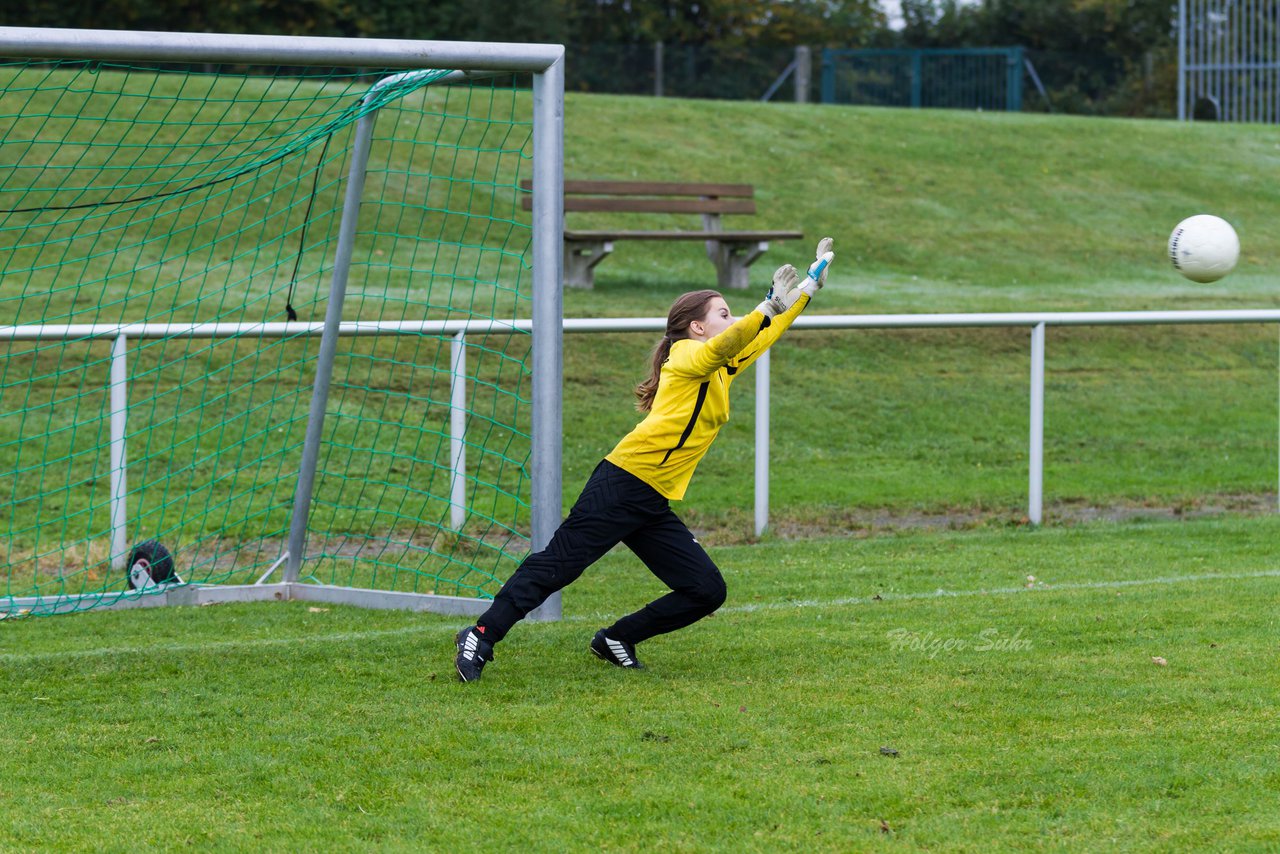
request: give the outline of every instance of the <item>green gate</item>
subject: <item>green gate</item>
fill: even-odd
[[[858,105],[1021,111],[1022,106],[1022,79],[1025,62],[1023,47],[1006,48],[912,49],[825,49],[822,58],[822,102]]]

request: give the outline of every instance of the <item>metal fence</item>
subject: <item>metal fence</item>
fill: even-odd
[[[882,106],[950,108],[1021,111],[1025,60],[1022,47],[1002,48],[824,50],[822,56],[822,102]]]
[[[1009,327],[1030,330],[1030,374],[1029,383],[1027,516],[1032,525],[1043,522],[1044,468],[1044,420],[1047,328],[1051,327],[1088,326],[1280,323],[1280,310],[1255,310],[1209,310],[1167,311],[858,315],[804,315],[796,319],[791,329],[908,329]],[[754,531],[758,535],[767,530],[769,517],[770,404],[770,355],[767,351],[755,364],[755,482]],[[626,319],[565,319],[563,332],[660,332],[665,329],[665,318],[634,318]]]
[[[569,49],[573,60],[566,72],[567,90],[726,100],[815,100],[820,93],[822,102],[886,106],[943,107],[1021,110],[1024,74],[1031,71],[1022,48],[906,49],[822,49],[820,77],[810,75],[811,48],[773,47],[749,49],[721,44],[687,45],[657,43],[651,44],[585,45]]]
[[[567,87],[569,91],[707,99],[815,102],[885,106],[1042,111],[1093,115],[1174,116],[1173,92],[1160,85],[1163,67],[1155,51],[1138,57],[1014,48],[982,48],[947,50],[875,49],[829,49],[824,52],[815,47],[756,47],[749,50],[718,44],[691,44],[649,43],[575,45],[568,48]],[[821,71],[824,57],[832,63],[826,79]]]
[[[759,100],[795,58],[797,49],[790,47],[751,48],[718,44],[698,45],[657,43],[573,45],[567,48],[570,60],[566,68],[566,91],[728,100]]]
[[[456,484],[461,484],[465,467],[466,421],[464,410],[466,375],[462,362],[466,336],[533,332],[533,321],[464,321],[344,322],[326,332],[326,324],[264,323],[158,324],[0,327],[0,340],[113,340],[111,455],[123,470],[127,456],[125,431],[126,340],[133,338],[330,335],[341,336],[447,335],[453,339],[450,434]],[[1027,518],[1033,525],[1043,522],[1044,470],[1044,422],[1047,331],[1049,327],[1084,326],[1280,323],[1280,310],[1206,310],[1118,312],[860,315],[810,315],[797,318],[792,329],[904,329],[1018,327],[1030,330]],[[144,598],[123,598],[112,607],[137,607],[229,601],[252,601],[273,597],[385,607],[427,608],[452,613],[477,613],[485,600],[468,601],[442,597],[427,605],[420,596],[386,591],[338,590],[319,585],[265,583],[275,570],[274,566],[254,585],[177,588]],[[771,392],[770,355],[767,351],[756,363],[754,461],[754,530],[758,536],[769,527]],[[665,317],[641,318],[575,318],[562,320],[562,333],[659,332],[666,328]],[[121,538],[128,522],[123,499],[113,507],[112,522]],[[465,492],[457,487],[452,492],[454,524],[460,524],[464,512]],[[545,511],[558,519],[559,501]]]
[[[1270,123],[1280,122],[1280,4],[1273,0],[1179,0],[1177,37],[1178,55],[1178,78],[1177,113],[1179,120],[1205,120]]]

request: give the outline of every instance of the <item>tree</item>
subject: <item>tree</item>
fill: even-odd
[[[756,45],[764,47],[831,44],[844,46],[864,43],[888,25],[878,0],[687,0],[570,0],[570,29],[575,40],[591,43],[652,43],[657,41],[685,45]]]
[[[1171,0],[980,0],[974,4],[956,0],[902,0],[906,25],[901,34],[901,44],[913,47],[1024,46],[1049,92],[1054,108],[1067,111],[1130,114],[1170,114],[1173,95],[1168,84],[1156,85],[1156,81],[1171,81],[1170,65],[1175,62],[1173,38],[1177,4]]]

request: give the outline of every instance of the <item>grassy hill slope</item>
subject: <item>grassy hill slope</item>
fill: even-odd
[[[756,185],[761,214],[740,222],[835,236],[838,256],[828,287],[810,310],[825,313],[1275,307],[1279,197],[1271,180],[1280,152],[1271,128],[1051,116],[570,96],[566,112],[566,177],[747,181]],[[774,354],[773,495],[775,531],[846,530],[924,520],[945,525],[1019,518],[1026,503],[1029,343],[1023,330],[795,333]],[[1121,514],[1269,505],[1276,480],[1276,333],[1271,327],[1055,329],[1049,333],[1045,489],[1051,519],[1088,517],[1098,505]],[[642,375],[649,341],[645,336],[570,336],[567,341],[566,492],[574,492],[595,461],[634,422],[629,385]],[[659,315],[682,290],[715,285],[713,270],[696,244],[623,244],[597,268],[597,289],[565,294],[569,315]],[[695,522],[734,537],[751,528],[751,376],[737,385],[736,415],[701,468],[683,509]],[[1167,235],[1182,217],[1215,212],[1236,225],[1243,247],[1240,265],[1230,277],[1211,286],[1188,282],[1166,260]],[[726,295],[736,311],[749,310],[777,264],[810,258],[809,242],[776,244],[753,268],[753,292]],[[586,228],[619,222],[619,216],[573,214],[569,224]],[[690,227],[690,218],[671,217],[666,225]]]
[[[1187,305],[1273,305],[1275,264],[1280,238],[1271,226],[1280,216],[1280,199],[1273,182],[1280,155],[1273,129],[1261,126],[1192,124],[1056,116],[570,95],[566,109],[566,177],[744,181],[756,185],[760,215],[737,220],[745,227],[800,228],[810,237],[833,234],[841,254],[833,274],[840,299],[824,301],[823,311],[850,308],[896,311],[1181,307]],[[1167,237],[1178,220],[1201,211],[1216,213],[1234,223],[1242,240],[1241,265],[1228,281],[1210,287],[1186,282],[1173,271],[1165,256]],[[712,273],[698,246],[623,245],[597,269],[600,280],[705,285]],[[764,284],[773,265],[805,256],[808,246],[777,244],[758,264],[753,280]],[[569,222],[585,226],[617,221],[617,215],[572,215]],[[593,302],[570,300],[587,312],[606,308]]]
[[[836,237],[837,259],[828,286],[810,311],[829,313],[1275,306],[1280,200],[1271,177],[1280,154],[1272,128],[1048,116],[570,95],[566,105],[566,177],[751,182],[761,211],[731,226],[804,229],[806,240],[776,244],[754,267],[752,291],[726,295],[738,313],[754,306],[775,265],[806,262],[820,235]],[[1019,519],[1026,502],[1028,341],[1024,330],[797,332],[783,341],[774,358],[772,519],[777,532],[840,531],[920,520],[945,524]],[[1186,509],[1268,505],[1276,486],[1276,334],[1270,327],[1053,329],[1049,336],[1045,487],[1051,520],[1088,515],[1080,507]],[[565,396],[565,500],[570,502],[592,467],[636,421],[630,389],[644,372],[652,335],[567,336]],[[623,243],[598,269],[597,289],[565,293],[569,316],[656,316],[682,291],[715,285],[713,269],[697,243]],[[752,371],[735,384],[735,415],[701,468],[682,510],[695,526],[736,540],[751,531]],[[1240,268],[1223,282],[1201,286],[1178,277],[1164,256],[1168,233],[1181,218],[1198,212],[1215,212],[1236,224],[1244,247]],[[573,214],[571,226],[695,227],[697,218]],[[109,321],[127,303],[116,278],[73,311]],[[398,276],[413,282],[430,266],[408,239],[396,242]],[[297,297],[305,320],[318,312],[327,278],[317,273]],[[17,436],[0,436],[9,453],[0,470],[16,477]],[[75,359],[102,359],[72,348],[61,354],[60,371],[82,370]],[[385,153],[387,175],[401,175],[404,146]],[[385,365],[360,382],[375,388],[393,384]],[[367,462],[354,462],[345,478],[372,484]],[[363,293],[348,300],[349,317],[379,294]],[[416,408],[401,420],[421,424],[428,416]],[[14,374],[15,400],[32,400]],[[527,93],[518,93],[515,112],[528,111]],[[233,290],[248,306],[262,296]],[[211,356],[205,374],[226,367]],[[421,311],[440,308],[424,296]]]

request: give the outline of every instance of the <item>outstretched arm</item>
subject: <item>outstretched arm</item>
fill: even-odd
[[[674,348],[665,368],[678,375],[694,377],[705,377],[725,366],[731,361],[760,334],[762,328],[769,320],[758,308],[738,320],[722,332],[696,347]]]
[[[816,251],[816,259],[810,266],[805,279],[801,282],[794,267],[786,264],[775,272],[774,283],[761,306],[771,306],[776,312],[770,316],[770,322],[738,355],[736,362],[738,367],[745,367],[753,362],[783,334],[812,298],[824,286],[828,268],[835,254],[831,250],[833,240],[827,236],[819,242]]]

